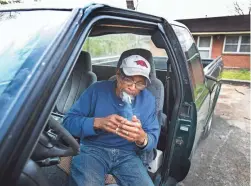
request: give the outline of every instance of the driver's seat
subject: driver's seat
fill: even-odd
[[[88,52],[82,51],[81,52],[69,78],[68,79],[64,88],[60,94],[55,106],[53,113],[56,120],[62,121],[64,116],[75,102],[77,101],[80,96],[89,86],[97,81],[97,77],[95,73],[92,72],[91,56]],[[65,179],[69,173],[70,169],[71,157],[62,157],[60,163],[60,164],[55,167],[44,168],[44,170],[48,176],[49,181],[56,184],[52,185],[60,185],[65,184]],[[59,167],[62,171],[58,170]]]
[[[92,72],[91,57],[89,53],[84,51],[81,51],[80,55],[68,80],[67,81],[65,86],[58,98],[55,108],[53,112],[56,117],[54,118],[61,121],[63,117],[80,96],[89,86],[97,81],[97,76]],[[70,172],[70,166],[72,157],[61,157],[61,161],[57,166],[51,167],[44,167],[43,170],[46,174],[52,185],[61,186],[66,185],[68,176]],[[113,183],[114,181],[111,176],[107,175],[105,179],[106,179],[106,183]]]
[[[97,76],[92,71],[91,57],[89,53],[82,50],[72,72],[68,80],[67,81],[65,86],[58,99],[56,103],[55,110],[54,112],[64,116],[72,106],[78,99],[80,96],[84,91],[86,89],[92,84],[97,81]]]

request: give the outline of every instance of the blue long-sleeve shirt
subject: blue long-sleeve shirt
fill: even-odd
[[[94,117],[105,117],[110,115],[115,114],[121,115],[123,111],[123,103],[121,99],[116,94],[115,89],[116,85],[116,81],[102,81],[96,83],[92,85],[87,89],[84,92],[79,99],[72,107],[66,115],[63,122],[64,126],[72,135],[80,138],[82,143],[87,143],[103,147],[112,148],[116,148],[126,150],[134,150],[138,149],[135,143],[130,142],[123,138],[115,134],[99,130],[98,131],[94,130]],[[133,112],[141,122],[143,130],[148,134],[148,142],[147,146],[143,149],[148,151],[156,148],[159,136],[160,130],[159,124],[155,112],[155,98],[149,91],[145,89],[138,94],[135,98],[133,105]]]

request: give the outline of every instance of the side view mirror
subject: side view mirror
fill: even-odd
[[[213,81],[218,82],[220,81],[218,80],[214,77],[209,75],[205,75],[206,78]]]

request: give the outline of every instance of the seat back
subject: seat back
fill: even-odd
[[[89,53],[84,51],[81,51],[80,55],[69,78],[66,83],[66,84],[59,97],[56,103],[55,112],[61,114],[61,115],[65,115],[66,113],[76,101],[84,91],[86,89],[92,84],[96,82],[97,81],[97,77],[92,71],[91,58]],[[69,174],[72,157],[61,157],[61,159],[60,164],[57,166],[66,173]]]
[[[84,51],[81,51],[80,55],[69,78],[66,83],[66,84],[59,97],[56,104],[56,112],[63,115],[67,112],[80,96],[84,91],[86,89],[92,84],[97,81],[97,76],[92,72],[91,57],[89,53]]]
[[[158,117],[158,122],[159,120],[160,125],[163,125],[162,115],[164,115],[162,113],[164,101],[164,88],[163,84],[156,76],[155,63],[154,65],[153,58],[151,52],[145,49],[141,49],[140,48],[136,49],[133,49],[123,52],[118,62],[117,67],[118,68],[121,66],[123,59],[131,55],[139,55],[143,57],[149,62],[151,67],[150,76],[151,84],[148,85],[147,89],[152,93],[156,100],[156,113]],[[117,76],[113,76],[108,79],[110,80],[115,80]]]

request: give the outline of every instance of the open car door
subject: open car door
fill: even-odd
[[[169,24],[167,21],[164,21],[162,25],[163,38],[168,52],[171,65],[172,66],[171,71],[174,80],[173,85],[170,89],[175,90],[174,99],[175,99],[171,116],[171,119],[168,131],[166,153],[164,157],[163,168],[160,178],[162,179],[160,185],[172,185],[184,179],[189,171],[190,167],[190,161],[191,153],[193,148],[196,131],[197,113],[196,105],[194,101],[193,88],[191,77],[189,73],[189,63],[187,54],[191,54],[191,50],[193,53],[194,46],[193,42],[189,42],[183,35],[179,38],[179,34],[182,34],[184,34],[173,29],[173,24],[180,26],[177,22]],[[198,60],[195,58],[191,60]],[[170,90],[166,90],[167,93]]]

